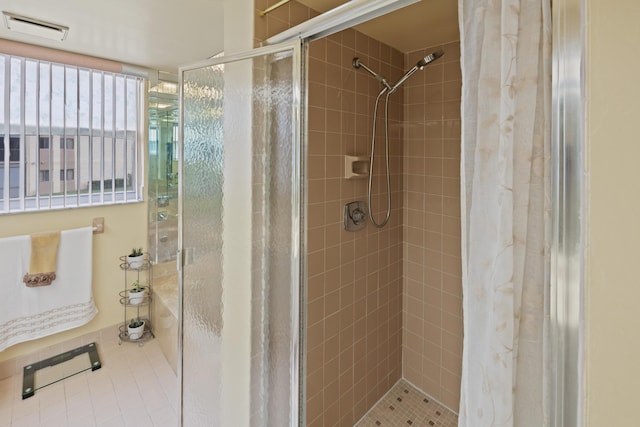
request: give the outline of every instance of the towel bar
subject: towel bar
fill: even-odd
[[[100,234],[104,233],[104,217],[97,217],[99,218],[94,218],[92,224],[93,230],[93,234]]]

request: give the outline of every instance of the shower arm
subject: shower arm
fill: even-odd
[[[357,57],[353,59],[352,64],[354,68],[359,69],[357,68],[362,68],[369,73],[381,83],[387,90],[391,90],[393,88],[392,87],[384,77],[377,73],[361,62],[359,58],[358,59]]]

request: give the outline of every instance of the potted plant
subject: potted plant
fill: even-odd
[[[127,327],[127,332],[130,340],[137,340],[143,338],[145,322],[139,318],[135,319],[133,317]]]
[[[142,286],[137,279],[132,285],[129,291],[129,303],[133,305],[140,305],[143,301],[145,296],[145,292],[146,288]]]
[[[140,248],[133,248],[131,252],[127,257],[127,261],[129,265],[130,268],[135,269],[141,268],[143,264],[144,260],[144,255],[142,251],[142,250],[141,246]]]

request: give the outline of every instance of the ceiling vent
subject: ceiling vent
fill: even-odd
[[[4,19],[7,29],[13,31],[36,36],[54,40],[61,41],[66,38],[69,28],[65,26],[44,21],[3,11]]]

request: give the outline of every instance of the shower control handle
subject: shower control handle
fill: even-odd
[[[367,219],[367,208],[365,202],[361,201],[356,201],[348,203],[344,207],[344,229],[347,231],[358,231],[363,229],[366,227]]]
[[[359,208],[357,208],[351,212],[351,220],[352,218],[354,224],[356,225],[360,225],[363,221],[366,221],[366,214]]]

